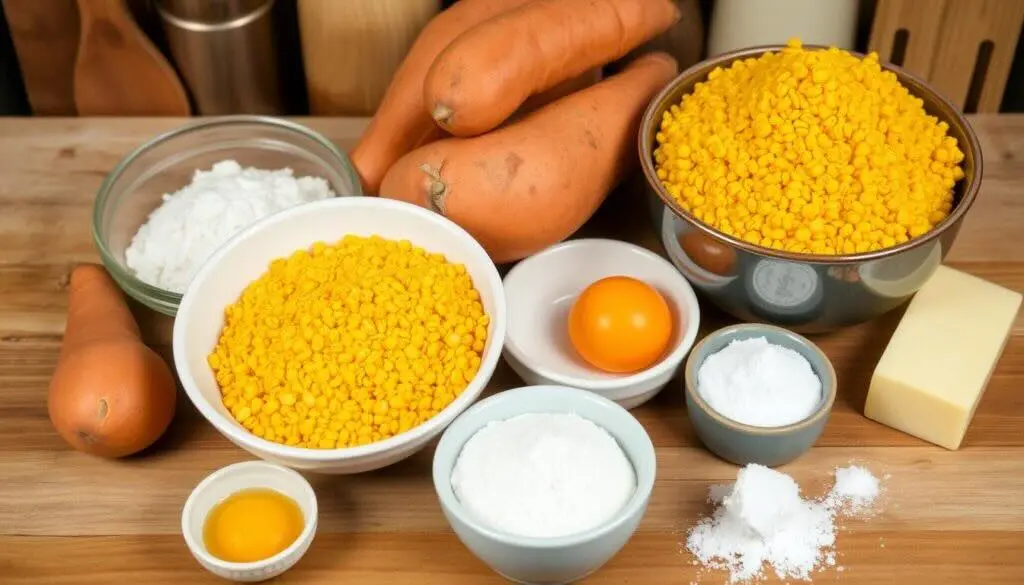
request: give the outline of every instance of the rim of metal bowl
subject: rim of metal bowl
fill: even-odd
[[[727,65],[739,59],[759,56],[765,53],[782,51],[787,45],[760,45],[731,51],[700,62],[683,71],[652,99],[644,113],[638,134],[638,149],[642,169],[648,183],[664,204],[676,216],[707,236],[755,255],[789,261],[816,264],[855,264],[888,257],[922,246],[942,235],[949,227],[957,224],[972,206],[979,190],[983,171],[981,147],[974,130],[962,112],[944,96],[930,87],[925,81],[893,64],[879,61],[882,68],[892,72],[911,94],[922,99],[926,97],[937,104],[939,111],[925,111],[962,131],[966,138],[965,161],[968,152],[974,162],[974,172],[969,181],[965,176],[962,197],[945,219],[925,234],[898,245],[864,253],[827,255],[795,253],[763,247],[723,233],[695,218],[683,209],[667,191],[656,174],[653,156],[654,144],[645,138],[661,121],[660,115],[656,120],[655,114],[682,83],[703,81],[714,67]],[[821,45],[805,44],[804,49],[826,50],[831,47]],[[866,54],[856,51],[846,51],[863,59]]]
[[[354,192],[345,195],[358,196],[363,194],[358,174],[347,155],[322,134],[304,125],[280,118],[260,115],[227,115],[200,119],[177,127],[159,134],[133,149],[108,173],[99,187],[94,200],[91,229],[94,242],[105,264],[116,280],[123,282],[124,287],[130,296],[143,295],[147,300],[138,299],[151,307],[155,304],[174,310],[180,304],[183,294],[154,286],[140,279],[122,262],[116,259],[99,232],[105,203],[110,194],[112,186],[135,160],[156,145],[194,131],[230,125],[248,124],[272,126],[302,135],[325,147],[340,165],[340,171],[353,177]]]

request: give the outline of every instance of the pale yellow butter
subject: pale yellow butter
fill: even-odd
[[[951,450],[958,449],[1007,340],[1022,300],[1021,294],[945,266],[939,266],[936,272],[911,301],[873,374],[865,407],[865,416],[881,423]]]

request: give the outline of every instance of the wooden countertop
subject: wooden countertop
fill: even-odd
[[[0,119],[0,582],[12,585],[33,583],[218,583],[191,558],[180,535],[180,509],[193,486],[216,468],[251,457],[218,434],[182,396],[179,413],[168,434],[146,454],[122,461],[104,461],[70,450],[52,430],[47,417],[46,392],[63,331],[67,271],[73,262],[97,260],[90,233],[93,196],[103,177],[129,149],[182,121],[162,119]],[[784,469],[811,491],[829,481],[833,468],[856,460],[889,477],[882,514],[868,521],[847,520],[838,537],[839,562],[845,570],[818,573],[813,581],[863,585],[885,583],[944,585],[1024,583],[1024,321],[1021,316],[961,450],[946,451],[867,420],[861,414],[870,374],[899,317],[894,313],[871,323],[815,338],[835,362],[841,391],[824,434],[813,451]],[[429,476],[431,447],[404,462],[378,472],[346,477],[313,477],[321,506],[319,534],[307,556],[280,583],[468,584],[503,583],[457,541],[440,512]],[[635,412],[657,446],[659,475],[646,517],[627,547],[587,583],[689,584],[698,572],[680,546],[686,532],[708,508],[704,501],[708,485],[734,479],[737,468],[713,457],[699,445],[689,425],[678,382]],[[985,158],[984,186],[949,256],[949,264],[1018,291],[1024,285],[1024,116],[974,117]],[[623,192],[613,196],[584,233],[628,239],[659,250],[640,201]],[[363,120],[311,119],[304,121],[347,148],[364,124]],[[170,321],[138,308],[146,340],[169,355]],[[522,384],[503,363],[494,377],[490,392]],[[719,312],[704,308],[704,332],[728,322]],[[724,583],[722,573],[707,573],[700,583]]]

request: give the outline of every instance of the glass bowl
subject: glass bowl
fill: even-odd
[[[176,315],[182,294],[145,283],[126,265],[125,252],[139,228],[162,202],[163,195],[174,192],[189,184],[196,169],[209,169],[220,160],[233,159],[244,167],[267,169],[291,168],[297,176],[316,176],[324,178],[338,197],[363,195],[358,176],[348,157],[325,137],[301,125],[277,118],[258,116],[228,116],[202,119],[157,136],[129,153],[107,176],[100,187],[94,205],[92,233],[104,265],[124,292],[144,305],[168,316]]]

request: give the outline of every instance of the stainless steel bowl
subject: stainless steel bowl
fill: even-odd
[[[654,160],[655,138],[665,111],[675,105],[715,68],[785,47],[773,45],[749,48],[727,53],[700,63],[681,73],[653,100],[644,115],[638,137],[638,146],[653,222],[671,261],[699,291],[721,309],[744,321],[765,322],[808,333],[827,331],[867,321],[903,304],[928,280],[953,244],[962,221],[977,197],[982,175],[981,149],[973,129],[958,109],[921,80],[895,66],[884,64],[912,94],[923,100],[926,112],[949,124],[949,134],[957,139],[965,156],[962,164],[965,176],[955,187],[954,207],[949,216],[927,234],[891,248],[852,255],[826,255],[798,254],[764,248],[717,231],[684,211],[657,178]]]

